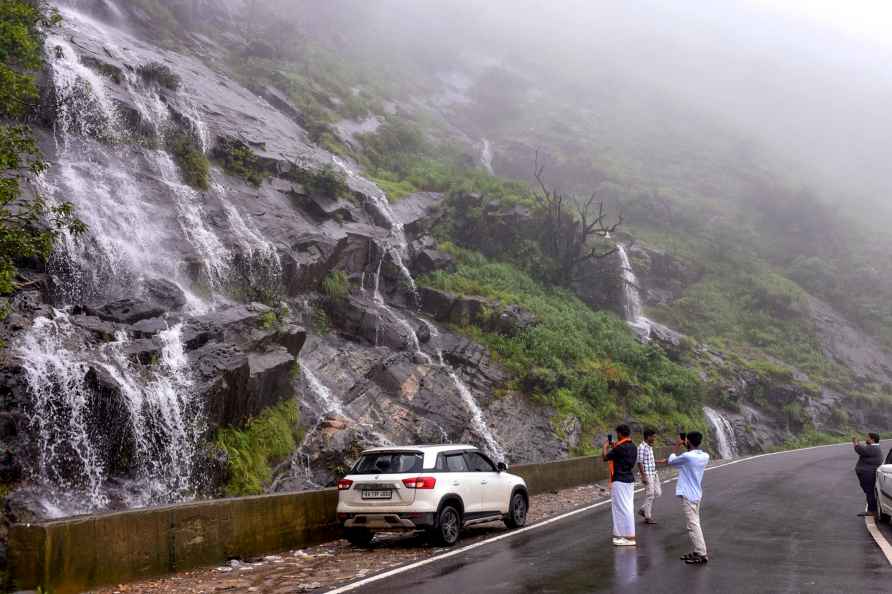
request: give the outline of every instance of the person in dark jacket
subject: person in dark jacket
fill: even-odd
[[[880,436],[876,433],[869,433],[865,445],[860,443],[857,437],[853,437],[853,447],[859,458],[855,468],[861,487],[867,498],[867,511],[859,513],[858,516],[876,516],[877,506],[875,487],[877,468],[883,464],[882,450],[880,446]]]
[[[603,447],[603,459],[609,462],[611,487],[611,504],[613,519],[613,545],[618,546],[636,546],[634,506],[634,471],[637,458],[637,447],[630,439],[631,431],[628,425],[623,424],[615,428],[619,439],[616,443],[606,442]]]

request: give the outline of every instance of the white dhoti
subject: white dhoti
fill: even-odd
[[[613,521],[613,533],[615,537],[621,537],[634,538],[636,533],[635,528],[634,505],[634,483],[626,483],[617,481],[612,483],[611,488],[611,505]]]

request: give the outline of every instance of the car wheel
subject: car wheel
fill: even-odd
[[[877,517],[879,521],[888,524],[892,518],[890,514],[884,513],[883,514],[880,493],[878,492],[876,493],[877,503]]]
[[[365,547],[369,546],[375,534],[369,530],[353,528],[353,529],[345,529],[345,538],[353,545],[357,547]]]
[[[431,531],[431,535],[436,543],[443,546],[452,546],[458,541],[461,530],[461,516],[457,509],[451,505],[445,505],[438,515],[436,525]]]
[[[510,528],[519,528],[524,526],[527,520],[528,506],[527,501],[522,493],[518,492],[512,496],[509,507],[509,511],[505,520],[505,524]]]

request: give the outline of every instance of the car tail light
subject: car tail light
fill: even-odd
[[[413,489],[434,489],[436,484],[436,479],[433,477],[416,477],[412,478],[404,479],[403,482],[406,488]]]
[[[348,490],[352,487],[353,483],[353,481],[348,479],[342,479],[338,481],[338,490]]]

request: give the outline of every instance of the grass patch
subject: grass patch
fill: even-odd
[[[336,300],[344,299],[349,293],[350,288],[348,276],[344,271],[332,271],[321,281],[321,290],[329,299]]]
[[[840,434],[833,434],[824,432],[820,432],[813,429],[809,429],[801,433],[784,441],[782,444],[775,446],[769,449],[770,452],[774,452],[790,450],[823,445],[831,445],[840,443],[846,441],[845,437]]]
[[[296,169],[287,176],[294,181],[303,185],[310,194],[336,198],[349,197],[350,191],[344,173],[329,163],[317,170],[301,169]]]
[[[260,494],[272,478],[272,464],[285,458],[295,450],[298,440],[297,423],[300,416],[296,400],[289,400],[267,410],[248,422],[244,428],[223,428],[217,432],[216,443],[226,454],[228,458],[230,478],[225,488],[226,496],[238,496]]]
[[[194,188],[205,191],[209,189],[209,173],[210,165],[208,159],[191,136],[181,132],[175,132],[167,135],[166,142],[167,150],[171,153],[179,168],[183,181]]]
[[[268,172],[264,171],[260,163],[260,159],[249,147],[239,140],[226,138],[221,140],[214,150],[214,156],[219,161],[225,172],[232,176],[241,178],[255,186],[260,186],[264,179],[268,176]]]
[[[456,257],[457,267],[454,273],[439,271],[420,279],[419,284],[463,295],[477,295],[524,307],[536,315],[538,323],[515,336],[496,335],[473,325],[462,326],[457,330],[486,345],[497,359],[516,379],[515,387],[553,406],[562,414],[571,414],[580,418],[588,431],[607,427],[617,420],[633,419],[656,427],[670,429],[680,425],[705,428],[701,412],[703,388],[695,373],[669,360],[659,348],[639,343],[624,322],[611,313],[593,311],[568,291],[545,287],[510,264],[493,262],[478,254],[446,244],[441,247]]]

